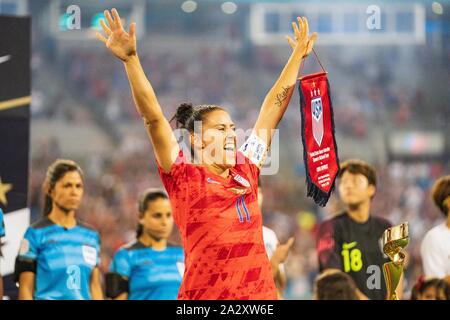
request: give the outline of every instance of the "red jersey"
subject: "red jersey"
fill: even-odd
[[[262,232],[262,216],[257,201],[259,168],[238,150],[238,162],[230,171],[229,178],[224,178],[212,173],[202,166],[188,163],[181,151],[169,174],[159,167],[160,176],[170,198],[175,222],[180,231],[185,252],[185,272],[179,292],[178,299],[211,299],[215,300],[230,299],[242,300],[277,299],[276,289],[272,276],[271,266],[265,250]]]

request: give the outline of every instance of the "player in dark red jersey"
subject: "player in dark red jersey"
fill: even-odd
[[[105,11],[107,26],[102,19],[102,26],[107,37],[97,33],[98,38],[105,43],[107,48],[124,63],[137,109],[143,119],[153,146],[161,178],[170,197],[175,221],[179,228],[185,252],[185,272],[179,295],[179,299],[276,299],[277,295],[271,272],[271,268],[263,243],[261,214],[257,202],[258,178],[265,154],[271,142],[272,135],[288,105],[296,84],[302,58],[311,51],[317,34],[309,35],[306,18],[298,18],[298,23],[293,23],[295,40],[288,38],[293,51],[280,76],[265,98],[251,136],[238,152],[236,145],[235,126],[228,113],[221,106],[211,105],[194,106],[182,103],[175,116],[177,125],[189,132],[189,141],[195,164],[181,151],[173,131],[159,104],[154,91],[140,64],[136,48],[135,23],[131,24],[128,34],[123,28],[117,11],[113,8],[112,13]],[[193,125],[201,121],[202,129],[198,132]]]
[[[317,249],[319,261],[319,267],[321,272],[332,269],[338,269],[350,275],[354,280],[359,290],[358,295],[362,298],[366,297],[370,299],[382,300],[386,298],[386,288],[381,265],[389,261],[382,251],[381,238],[384,231],[392,225],[389,221],[370,214],[370,208],[372,199],[375,195],[377,183],[375,168],[360,160],[350,160],[341,164],[338,187],[340,198],[347,208],[344,212],[322,223],[319,227],[317,238]],[[402,295],[402,283],[400,283],[397,292],[400,299]]]

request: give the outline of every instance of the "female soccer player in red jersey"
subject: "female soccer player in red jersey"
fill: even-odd
[[[302,58],[309,54],[317,37],[316,33],[309,36],[307,18],[298,18],[298,24],[293,22],[295,40],[288,37],[289,44],[294,48],[280,76],[265,98],[251,135],[238,152],[236,145],[235,126],[228,113],[220,106],[212,105],[193,106],[189,104],[180,104],[175,117],[177,125],[189,132],[190,145],[195,161],[188,161],[189,154],[183,154],[174,133],[159,104],[154,91],[143,70],[138,58],[134,22],[130,25],[128,33],[124,30],[118,13],[115,9],[104,12],[107,23],[100,21],[105,35],[96,35],[116,57],[123,61],[137,109],[143,119],[153,146],[161,178],[170,198],[175,221],[179,228],[185,252],[185,272],[178,299],[277,299],[277,292],[272,277],[271,268],[264,246],[262,232],[262,219],[257,199],[258,178],[262,164],[273,134],[287,107],[295,87]],[[202,130],[193,130],[197,122],[201,122]]]

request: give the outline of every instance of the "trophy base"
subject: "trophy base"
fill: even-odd
[[[387,300],[398,300],[397,294],[396,293],[396,289],[400,280],[403,270],[403,265],[392,262],[388,262],[384,264],[383,265],[383,272],[387,289]]]

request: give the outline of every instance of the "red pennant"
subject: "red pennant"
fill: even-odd
[[[306,171],[307,192],[307,196],[313,198],[315,203],[321,206],[325,206],[335,186],[335,180],[339,170],[339,163],[335,138],[333,110],[329,90],[329,83],[327,77],[327,72],[322,72],[309,75],[300,78],[300,84],[299,88],[300,98],[300,106],[302,121],[302,138]]]

